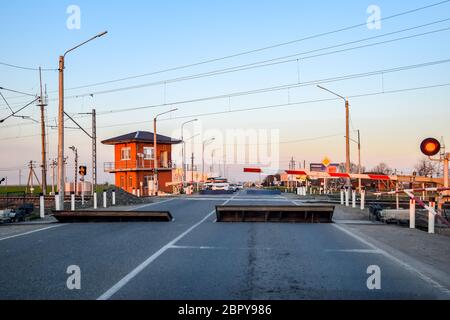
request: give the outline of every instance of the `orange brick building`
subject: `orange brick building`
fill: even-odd
[[[130,193],[138,194],[145,196],[154,194],[154,135],[150,132],[139,131],[102,141],[103,145],[114,145],[114,162],[109,162],[104,164],[104,171],[115,174],[115,185]],[[172,161],[172,145],[181,143],[182,142],[163,135],[157,135],[157,162],[159,191],[171,193],[174,188],[165,184],[172,181],[173,171],[176,167]]]

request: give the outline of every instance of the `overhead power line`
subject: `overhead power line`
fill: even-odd
[[[39,71],[39,68],[29,67],[22,66],[18,65],[11,64],[3,62],[0,62],[0,65],[17,69],[32,71]],[[58,71],[58,69],[46,68],[42,68],[41,71]]]
[[[168,121],[179,120],[189,118],[209,117],[210,116],[237,113],[260,110],[276,109],[301,105],[310,104],[340,100],[339,98],[329,98],[325,99],[322,99],[303,101],[263,106],[246,108],[215,112],[193,114],[158,120],[161,121]],[[443,83],[434,85],[417,87],[399,89],[387,91],[380,91],[362,94],[347,96],[353,99],[374,96],[391,94],[415,91],[446,87],[450,86],[450,83]],[[135,125],[151,123],[153,121],[139,121],[137,122],[133,122],[102,126],[96,129],[102,129]],[[2,141],[12,140],[26,138],[24,137],[9,137],[0,139]],[[26,137],[34,137],[39,135],[31,135]]]
[[[127,112],[143,110],[163,107],[201,102],[250,95],[284,90],[297,88],[342,81],[379,75],[383,75],[387,74],[427,67],[450,63],[450,59],[444,59],[417,64],[397,67],[393,68],[378,70],[362,73],[350,74],[334,77],[318,79],[310,81],[269,87],[246,91],[235,92],[226,94],[187,100],[176,101],[160,104],[136,107],[124,108],[110,111],[98,112],[98,116]],[[8,128],[27,125],[32,125],[32,123],[27,124],[18,124],[3,126],[1,128]],[[78,119],[83,118],[89,117],[84,115],[78,116],[74,115],[73,117]]]
[[[259,48],[225,56],[206,60],[195,63],[178,66],[148,73],[120,78],[108,81],[100,82],[81,87],[73,88],[76,89],[114,83],[164,73],[170,72],[202,65],[220,61],[238,57],[268,50],[297,43],[322,37],[366,26],[366,22],[357,24],[334,30],[320,33],[293,40]],[[448,3],[450,0],[447,0],[420,7],[378,19],[373,22],[378,22],[385,21],[435,7]]]
[[[187,76],[163,80],[145,84],[112,89],[75,95],[64,97],[67,99],[74,99],[97,95],[101,95],[114,93],[160,85],[166,85],[172,83],[185,81],[214,76],[237,72],[247,70],[279,65],[298,61],[297,58],[279,61],[278,60],[288,57],[299,56],[313,52],[325,50],[358,42],[367,41],[367,39],[378,38],[386,35],[379,35],[381,36],[372,37],[351,42],[300,53],[288,56],[261,61],[249,64],[211,71],[210,72],[194,74]],[[448,27],[403,37],[362,45],[328,52],[306,56],[301,58],[301,60],[311,59],[339,53],[381,45],[428,35],[450,30],[450,27]],[[445,19],[423,25],[396,31],[387,35],[403,32],[432,24],[450,20],[450,19]],[[50,101],[55,101],[58,99],[55,98]]]
[[[189,76],[164,80],[150,83],[126,87],[100,91],[76,95],[68,96],[65,99],[71,99],[85,97],[94,95],[101,95],[138,89],[153,86],[162,85],[166,85],[171,83],[180,82],[202,78],[220,75],[254,69],[289,63],[298,61],[296,59],[290,59],[281,61],[262,64],[262,62],[246,65],[217,70],[205,73],[194,74]],[[375,46],[414,38],[427,35],[446,31],[450,30],[450,27],[440,29],[427,32],[380,42],[343,49],[304,57],[300,60],[304,60],[321,57],[349,51],[371,47]]]

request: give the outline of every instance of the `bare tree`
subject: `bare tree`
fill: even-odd
[[[393,170],[385,163],[380,163],[371,170],[372,172],[382,174],[389,175],[393,173]]]
[[[419,176],[431,177],[439,175],[440,168],[439,167],[438,163],[436,163],[427,158],[423,158],[416,164],[415,169],[416,171]]]

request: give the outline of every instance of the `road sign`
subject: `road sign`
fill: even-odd
[[[322,162],[322,164],[326,167],[327,167],[331,164],[331,160],[327,157],[326,156]]]

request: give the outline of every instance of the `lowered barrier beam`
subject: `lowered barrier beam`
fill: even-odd
[[[224,206],[216,206],[217,222],[259,222],[282,223],[332,223],[335,207],[328,205],[288,206],[251,206],[228,205]]]
[[[173,220],[173,218],[170,212],[162,211],[87,211],[54,211],[53,214],[56,219],[61,223],[73,223],[96,222],[169,222]]]

